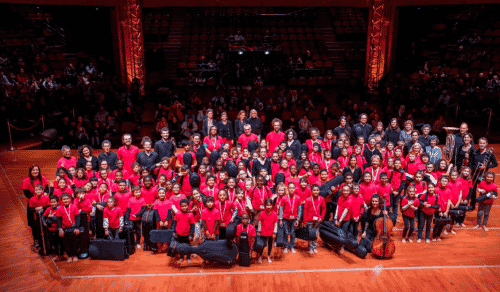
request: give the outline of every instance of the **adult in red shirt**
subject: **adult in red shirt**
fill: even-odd
[[[71,150],[69,146],[65,145],[61,148],[61,149],[63,157],[60,158],[57,163],[57,168],[64,168],[68,170],[69,168],[74,167],[76,168],[77,164],[77,158],[73,156],[71,156]]]
[[[247,124],[242,128],[244,128],[244,132],[238,139],[238,143],[242,145],[242,149],[247,148],[250,141],[254,141],[258,143],[258,136],[250,131],[252,130],[251,125]]]
[[[139,153],[139,148],[133,145],[132,144],[132,136],[127,133],[122,136],[122,143],[125,145],[118,149],[118,151],[117,155],[119,159],[123,160],[124,165],[124,169],[129,173],[133,173],[131,166],[133,162],[135,162]]]
[[[218,135],[218,131],[217,127],[214,125],[212,126],[211,126],[209,131],[209,135],[205,136],[203,140],[203,145],[205,149],[208,158],[210,155],[214,150],[218,150],[222,148],[222,145],[224,142],[222,137]]]
[[[285,134],[281,130],[282,125],[282,121],[279,119],[275,118],[271,123],[273,127],[274,131],[268,133],[266,137],[266,142],[268,150],[271,153],[277,150],[279,145],[285,138]]]

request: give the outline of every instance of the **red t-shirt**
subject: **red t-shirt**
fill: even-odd
[[[202,201],[194,201],[194,200],[189,203],[189,210],[190,210],[193,212],[195,220],[195,222],[200,222],[201,218],[201,214],[203,210],[205,207]],[[197,211],[195,212],[191,210],[193,210],[194,205],[198,206],[197,207]]]
[[[251,237],[255,238],[256,236],[256,231],[254,226],[250,224],[248,224],[247,228],[243,228],[243,226],[242,224],[238,224],[236,228],[236,236],[240,236],[242,231],[246,231],[250,240]]]
[[[376,171],[373,167],[369,167],[364,171],[369,172],[372,174],[372,181],[376,183],[380,183],[380,176],[383,171],[384,171],[380,166]]]
[[[308,154],[312,153],[314,144],[317,143],[322,148],[324,148],[324,144],[322,140],[316,139],[317,140],[313,142],[312,139],[308,139],[306,142],[306,144],[308,147]]]
[[[175,174],[173,170],[168,168],[166,169],[165,169],[161,167],[158,171],[157,169],[157,174],[158,178],[163,174],[165,174],[167,180],[172,180],[174,178]]]
[[[277,212],[272,211],[268,214],[266,211],[260,213],[259,218],[260,223],[261,221],[261,228],[260,232],[262,236],[272,236],[274,232],[275,226],[275,225],[278,221],[278,217],[276,213]]]
[[[214,208],[211,210],[207,208],[205,208],[202,212],[201,216],[201,220],[205,221],[207,228],[209,233],[212,234],[213,231],[215,226],[215,222],[218,221],[220,222],[220,213],[218,209]],[[219,233],[218,228],[217,228],[215,232],[216,236]]]
[[[102,195],[99,191],[97,191],[91,196],[89,196],[89,198],[91,201],[95,201],[97,203],[106,203],[108,198],[110,197],[109,191]]]
[[[238,143],[242,145],[242,149],[247,148],[250,141],[254,141],[258,143],[258,136],[253,133],[252,133],[248,136],[245,134],[240,135],[240,136],[238,139]]]
[[[311,162],[311,163],[316,164],[321,164],[322,160],[322,157],[320,152],[312,152],[308,157]]]
[[[360,184],[360,194],[363,198],[365,203],[368,205],[370,205],[372,196],[377,192],[377,188],[376,184],[372,183],[367,184],[364,182]]]
[[[250,191],[248,195],[251,200],[252,204],[252,207],[256,210],[264,210],[264,206],[265,200],[271,198],[272,194],[271,190],[267,187],[260,189],[256,187],[255,187],[250,190]]]
[[[320,161],[319,164],[321,168],[322,169],[326,169],[330,174],[331,168],[331,167],[335,162],[334,158],[327,161],[323,159],[323,160]]]
[[[109,228],[114,229],[121,227],[120,226],[120,218],[124,215],[121,209],[118,207],[111,209],[107,206],[104,210],[103,214],[103,218],[108,218]]]
[[[242,200],[244,201],[240,201],[236,199],[236,200],[233,201],[234,206],[239,209],[238,210],[237,216],[241,217],[244,213],[247,213],[245,202],[245,199]]]
[[[347,157],[339,156],[337,160],[338,161],[340,165],[340,169],[343,169],[348,166],[349,160],[351,158]]]
[[[135,162],[138,155],[140,151],[138,147],[131,145],[129,149],[128,149],[124,146],[120,147],[117,152],[117,154],[118,158],[123,160],[124,165],[124,169],[131,173],[132,171],[131,166],[133,162]]]
[[[140,220],[141,220],[141,217],[134,217],[132,216],[136,214],[141,210],[142,206],[146,206],[146,204],[144,200],[145,199],[141,197],[138,199],[134,198],[136,197],[131,197],[128,202],[127,208],[131,208],[129,220],[133,221]]]
[[[171,201],[167,199],[163,200],[157,199],[154,203],[153,208],[154,210],[158,210],[158,213],[160,217],[162,222],[165,222],[167,218],[168,214],[168,210],[170,210],[172,206],[172,205]]]
[[[79,211],[77,207],[75,205],[71,204],[68,207],[62,206],[59,207],[56,212],[56,216],[62,218],[62,228],[65,229],[73,226],[73,224],[76,224],[76,215],[79,215]]]
[[[118,191],[114,195],[115,201],[116,199],[116,207],[118,207],[122,210],[126,210],[127,208],[128,202],[132,195],[131,193],[127,191],[123,193],[122,193]]]
[[[53,195],[57,196],[59,199],[59,205],[62,206],[63,204],[62,199],[61,201],[61,196],[63,193],[67,193],[70,194],[71,197],[73,197],[73,190],[69,187],[64,188],[66,189],[55,188],[53,192]]]
[[[188,213],[178,212],[175,216],[176,226],[175,231],[177,235],[182,236],[186,236],[190,235],[190,231],[191,225],[195,223],[195,221],[194,217],[192,213]]]
[[[391,204],[391,195],[392,189],[393,189],[391,184],[388,183],[384,186],[381,185],[383,184],[377,184],[377,194],[382,197],[386,200],[386,206],[390,206]]]
[[[452,198],[452,194],[449,188],[444,188],[444,189],[440,187],[436,187],[435,191],[437,195],[438,193],[439,199],[440,211],[446,211],[448,202]]]
[[[360,217],[364,212],[364,201],[362,196],[358,194],[356,197],[354,194],[351,194],[349,198],[350,198],[351,204],[350,209],[351,217]]]
[[[235,208],[233,203],[229,201],[226,200],[224,204],[223,204],[219,201],[215,202],[215,207],[220,213],[220,223],[224,223],[226,226],[230,223],[234,209]]]
[[[35,196],[34,196],[30,199],[29,200],[29,207],[35,208],[40,207],[45,207],[50,205],[50,200],[48,196],[41,194],[43,195],[39,198]]]
[[[218,196],[219,189],[214,186],[215,187],[211,188],[207,187],[208,188],[203,189],[202,193],[209,197],[212,197],[217,200]]]
[[[157,197],[158,192],[156,186],[148,189],[147,189],[144,187],[141,188],[141,195],[144,199],[147,205],[148,204],[153,204],[155,201]]]
[[[351,201],[348,196],[345,200],[343,196],[341,196],[338,200],[338,201],[337,205],[338,209],[337,219],[340,220],[345,210],[347,210],[347,215],[345,216],[343,221],[348,221],[351,219],[351,215],[350,211],[351,207]]]
[[[298,208],[301,203],[301,200],[299,196],[293,195],[291,199],[289,195],[285,195],[287,196],[283,196],[280,202],[280,206],[284,207],[283,208],[283,218],[285,219],[294,220],[298,219]]]
[[[478,189],[482,189],[486,191],[486,193],[493,192],[497,192],[497,187],[495,183],[491,183],[489,184],[485,181],[479,182]],[[483,202],[483,204],[493,204],[494,200],[495,199],[488,199]]]
[[[177,162],[178,160],[181,165],[184,165],[184,161],[183,160],[184,154],[187,152],[183,151],[181,152],[177,155]],[[197,160],[196,159],[195,154],[192,152],[188,152],[191,154],[192,158],[192,163]]]
[[[108,174],[109,177],[114,180],[116,175],[116,172],[120,171],[121,172],[123,177],[121,178],[124,180],[130,179],[129,178],[129,173],[128,171],[124,169],[120,170],[118,169],[116,169],[114,170]]]
[[[132,186],[137,186],[139,185],[139,181],[141,177],[141,176],[142,175],[138,174],[132,172],[129,176],[129,180],[130,184],[134,185]]]
[[[63,167],[67,169],[74,167],[76,168],[77,164],[77,158],[73,156],[72,156],[68,159],[64,158],[66,157],[62,157],[58,160],[57,164],[57,168],[59,168]]]
[[[43,215],[44,217],[48,217],[50,213],[51,214],[57,217],[57,212],[58,208],[56,209],[52,209],[51,207],[46,209]],[[51,231],[56,231],[58,228],[56,223],[55,222],[51,224],[53,225],[48,226],[48,230]]]
[[[87,215],[87,221],[90,222],[91,220],[90,214],[93,208],[92,203],[88,198],[86,198],[82,201],[81,201],[77,198],[76,198],[73,203],[80,211],[80,213],[86,213]]]
[[[207,144],[207,149],[211,152],[215,151],[213,150],[218,150],[222,147],[223,141],[222,137],[218,136],[217,135],[215,139],[213,138],[208,137],[210,136],[205,136],[202,143]]]
[[[320,182],[320,173],[317,174],[319,175],[315,175],[314,173],[312,174],[307,178],[308,180],[309,185],[311,185],[311,186],[315,184],[320,185],[319,180]]]
[[[273,132],[269,132],[266,137],[266,140],[269,144],[269,152],[274,152],[279,145],[284,139],[285,138],[285,134],[282,132],[281,131],[276,133],[275,131],[271,131]]]
[[[461,182],[458,180],[454,182],[450,180],[448,184],[447,183],[447,188],[449,188],[451,192],[451,199],[453,205],[457,204],[459,199],[462,188]]]
[[[304,221],[307,222],[311,222],[318,221],[314,219],[323,219],[325,215],[326,211],[326,205],[324,199],[320,196],[316,198],[312,197],[306,199],[304,205]]]
[[[403,211],[402,212],[403,215],[410,217],[415,217],[415,210],[413,210],[410,206],[409,208]],[[406,206],[408,204],[409,200],[407,196],[405,196],[402,201],[401,206],[402,207]],[[415,207],[419,207],[420,205],[419,200],[416,198],[415,198],[412,205]]]
[[[292,176],[287,176],[285,180],[285,184],[288,186],[289,183],[294,183],[297,189],[298,186],[299,188],[300,179],[297,175],[295,178],[290,177]]]
[[[432,196],[427,194],[423,194],[420,198],[425,203],[427,203],[431,205],[435,205],[439,204],[437,196],[435,195]],[[422,207],[422,212],[423,212],[428,215],[431,215],[435,213],[436,209],[429,207]],[[425,200],[426,198],[427,196],[427,200]],[[438,189],[437,187],[436,190]]]
[[[172,204],[178,210],[176,211],[180,211],[180,201],[187,198],[186,197],[184,194],[179,194],[176,196],[177,195],[172,195],[169,200],[170,200]]]
[[[85,187],[83,186],[90,180],[86,179],[88,180],[81,180],[77,178],[76,177],[73,181],[75,188],[81,187]]]
[[[308,187],[307,187],[304,189],[302,189],[297,183],[296,187],[295,194],[298,195],[301,201],[301,204],[303,204],[306,200],[307,199],[312,196],[312,192],[310,188]]]

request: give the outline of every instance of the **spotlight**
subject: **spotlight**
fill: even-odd
[[[243,55],[243,51],[239,51],[238,53],[239,55]]]
[[[269,55],[269,51],[265,51],[264,53],[265,55]]]

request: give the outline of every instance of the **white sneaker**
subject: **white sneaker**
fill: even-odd
[[[430,239],[426,239],[426,243],[429,244],[431,243]]]
[[[314,255],[314,251],[311,249],[310,248],[309,253],[311,256]]]
[[[318,253],[317,249],[315,249],[313,250],[316,255]]]
[[[421,239],[419,239],[418,238],[417,243],[421,243]]]
[[[448,235],[448,232],[445,230],[443,230],[442,234],[444,235]]]
[[[188,265],[191,264],[191,260],[187,260],[187,263]]]
[[[483,230],[487,232],[489,230],[484,224],[483,226]]]
[[[73,256],[73,262],[79,261],[77,260],[79,259],[75,256],[74,258]]]
[[[474,229],[479,229],[479,227],[481,226],[477,225],[472,228]]]
[[[406,243],[406,241],[403,237],[402,242],[402,243]]]
[[[136,247],[136,249],[141,249],[141,245],[139,244],[137,244]]]
[[[284,254],[287,254],[288,253],[288,249],[286,248],[284,248],[283,251]]]
[[[68,257],[67,262],[70,263],[74,260],[73,259],[72,257]]]
[[[262,264],[262,257],[259,257],[257,261],[259,264]]]
[[[267,259],[268,263],[272,263],[271,257],[269,255]]]
[[[408,238],[407,242],[408,241],[410,243],[414,242],[412,240]]]
[[[291,250],[291,253],[295,254],[296,252],[296,251],[293,247]]]
[[[432,241],[435,242],[436,242],[436,238],[433,238]]]
[[[453,230],[450,231],[451,234],[456,235],[456,232]]]
[[[436,241],[439,242],[443,239],[440,238],[437,238]]]

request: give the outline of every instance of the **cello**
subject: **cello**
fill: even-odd
[[[394,226],[388,215],[384,215],[384,216],[375,220],[374,224],[377,234],[372,243],[371,250],[374,255],[383,258],[391,258],[395,252],[395,246],[394,241],[391,237],[391,233]],[[382,199],[381,202],[384,206],[383,210],[386,211],[386,205],[385,200]]]

